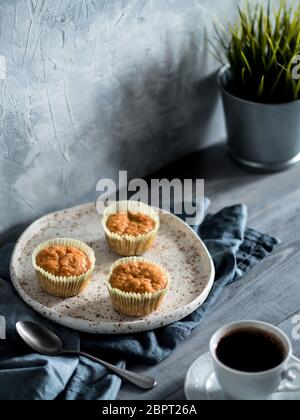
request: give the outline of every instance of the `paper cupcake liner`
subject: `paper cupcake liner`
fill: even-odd
[[[112,302],[114,309],[118,312],[126,316],[139,317],[146,316],[158,310],[161,305],[170,286],[171,281],[168,272],[161,266],[147,259],[134,257],[124,258],[117,261],[111,268],[108,279],[106,283]],[[143,262],[157,266],[161,269],[168,279],[168,287],[155,293],[146,293],[142,294],[136,293],[128,293],[112,287],[110,283],[110,279],[114,271],[120,264],[133,263],[136,262]]]
[[[157,237],[160,224],[159,216],[153,208],[144,203],[133,201],[123,201],[114,203],[107,208],[104,213],[102,223],[105,232],[106,238],[111,250],[120,255],[126,257],[135,256],[139,256],[151,249]],[[155,222],[155,228],[147,234],[135,236],[129,235],[121,235],[116,233],[112,233],[107,227],[107,221],[110,215],[118,213],[129,212],[127,211],[142,213],[152,218]]]
[[[57,238],[43,243],[36,247],[32,255],[32,263],[36,273],[39,284],[44,291],[51,295],[64,298],[76,296],[84,291],[91,279],[95,266],[96,258],[93,250],[88,245],[83,242],[76,240],[65,238]],[[65,277],[58,277],[46,271],[37,265],[36,260],[39,253],[44,249],[53,246],[60,246],[68,246],[77,248],[84,252],[90,260],[92,264],[90,270],[81,276]]]

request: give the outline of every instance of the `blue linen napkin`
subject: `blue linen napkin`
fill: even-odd
[[[247,228],[247,207],[238,205],[223,210],[217,214],[207,216],[202,225],[193,227],[204,241],[210,251],[216,267],[216,280],[212,291],[205,304],[188,317],[171,325],[151,332],[122,336],[96,336],[81,334],[56,325],[42,318],[21,301],[10,284],[9,271],[9,261],[14,244],[9,244],[0,250],[0,316],[6,317],[7,327],[7,339],[0,341],[0,400],[50,400],[58,398],[69,400],[112,400],[116,398],[122,381],[97,364],[81,357],[46,357],[35,354],[23,344],[16,334],[15,325],[18,320],[30,320],[42,323],[58,333],[68,349],[79,349],[104,358],[124,367],[126,362],[139,363],[154,365],[165,359],[200,324],[207,312],[213,305],[226,286],[242,278],[251,268],[270,254],[279,241],[272,237]]]

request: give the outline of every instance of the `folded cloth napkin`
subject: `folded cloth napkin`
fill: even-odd
[[[112,400],[116,398],[122,381],[97,364],[84,358],[68,357],[47,357],[35,354],[23,344],[16,334],[15,325],[18,320],[30,320],[42,323],[58,333],[68,349],[79,349],[107,359],[121,366],[126,366],[126,362],[131,362],[131,367],[139,363],[153,365],[162,361],[199,325],[222,291],[226,286],[240,279],[256,264],[270,254],[279,241],[271,236],[262,234],[246,227],[247,219],[247,210],[245,206],[237,205],[223,210],[217,214],[207,216],[202,225],[193,227],[208,247],[214,261],[216,270],[216,277],[213,289],[205,304],[188,317],[171,325],[151,332],[122,336],[96,336],[80,334],[48,322],[25,305],[15,293],[10,283],[9,272],[9,261],[13,246],[10,244],[0,250],[0,289],[0,316],[6,317],[7,340],[0,340],[0,400],[23,400],[49,400],[58,398],[69,400]]]

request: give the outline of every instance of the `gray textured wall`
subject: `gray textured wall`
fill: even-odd
[[[141,176],[180,156],[224,137],[224,125],[215,82],[216,63],[212,62],[207,50],[206,33],[210,34],[214,16],[229,20],[239,0],[12,0],[0,0],[0,52],[7,60],[7,79],[0,82],[0,233],[9,232],[17,225],[27,223],[48,211],[95,199],[96,195],[95,186],[100,177],[115,177],[120,169],[129,171],[131,176]]]

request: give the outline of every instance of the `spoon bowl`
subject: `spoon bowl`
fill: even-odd
[[[51,356],[57,356],[63,352],[63,344],[61,339],[55,333],[50,330],[43,327],[35,323],[27,321],[21,321],[16,324],[16,328],[18,333],[25,343],[31,348],[37,352],[44,355]]]

